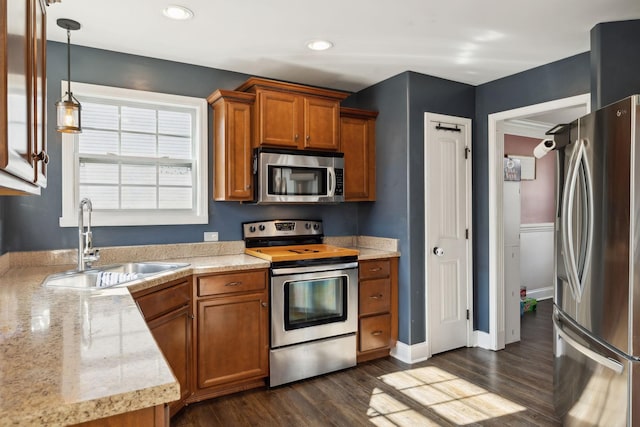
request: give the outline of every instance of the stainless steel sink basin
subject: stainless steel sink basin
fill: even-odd
[[[168,263],[141,262],[137,263],[132,263],[118,264],[98,267],[79,272],[74,270],[55,274],[49,276],[43,281],[43,286],[48,287],[58,287],[88,289],[99,289],[126,284],[166,272],[185,267],[189,265],[188,263]]]
[[[162,263],[141,262],[137,263],[129,263],[107,266],[99,268],[99,270],[104,271],[131,274],[150,275],[172,270],[179,268],[188,266],[190,264],[182,263]]]

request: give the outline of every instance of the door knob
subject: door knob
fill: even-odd
[[[442,248],[438,247],[434,247],[433,249],[433,253],[437,256],[444,256],[444,250]]]

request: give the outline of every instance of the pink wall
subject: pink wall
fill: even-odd
[[[556,155],[555,151],[548,154],[541,159],[536,159],[536,174],[534,180],[525,180],[521,181],[521,224],[527,224],[553,222],[555,221],[555,169]],[[504,148],[505,155],[511,155],[533,156],[533,149],[540,141],[540,139],[511,135],[505,135]]]

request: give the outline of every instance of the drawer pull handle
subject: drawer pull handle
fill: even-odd
[[[374,336],[378,336],[382,335],[383,331],[379,330],[377,330],[370,333]]]
[[[223,286],[229,286],[229,287],[233,286],[237,286],[242,284],[242,281],[234,281],[232,282],[227,283]]]
[[[377,272],[382,270],[382,268],[380,267],[376,267],[374,268],[370,268],[369,271],[372,272]]]
[[[383,296],[383,294],[379,293],[380,294],[372,295],[368,298],[375,299],[381,299]]]

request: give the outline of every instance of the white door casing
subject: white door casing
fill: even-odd
[[[488,217],[489,223],[489,326],[488,339],[477,342],[484,348],[498,350],[504,347],[504,336],[505,332],[504,317],[505,310],[504,303],[504,247],[503,224],[503,163],[504,143],[503,134],[498,129],[499,123],[505,120],[516,119],[564,108],[585,105],[587,114],[590,110],[590,94],[584,94],[542,103],[491,114],[488,115],[488,151],[489,213]]]
[[[471,203],[471,119],[425,113],[425,260],[427,343],[429,356],[438,353],[471,344],[472,320]]]

